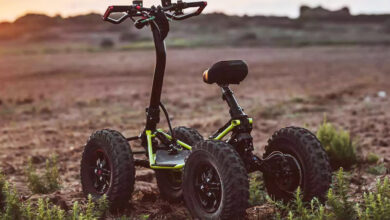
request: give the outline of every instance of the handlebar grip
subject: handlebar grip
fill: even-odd
[[[190,2],[186,3],[187,5],[187,7],[205,7],[207,6],[207,2],[205,1],[201,1],[199,2]]]

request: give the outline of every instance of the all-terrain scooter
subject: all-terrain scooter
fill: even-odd
[[[180,1],[173,3],[169,0],[162,0],[162,6],[147,8],[143,6],[142,1],[134,1],[132,6],[110,6],[104,15],[104,20],[118,25],[128,18],[132,19],[139,30],[150,25],[153,36],[157,57],[150,102],[146,112],[146,126],[139,136],[127,138],[117,131],[107,129],[95,132],[89,139],[85,147],[81,163],[81,176],[82,188],[85,195],[91,195],[96,199],[105,194],[113,207],[121,207],[130,200],[134,187],[136,166],[146,167],[155,170],[157,182],[162,198],[172,202],[184,201],[193,217],[203,219],[239,219],[243,217],[248,206],[249,190],[248,172],[261,171],[264,175],[265,186],[270,196],[275,199],[287,201],[292,198],[297,188],[301,188],[304,200],[311,200],[314,196],[323,201],[331,181],[331,171],[326,153],[315,135],[303,128],[289,127],[277,131],[269,140],[262,159],[253,154],[254,148],[251,134],[253,119],[247,116],[239,105],[229,85],[238,84],[245,79],[248,73],[247,64],[242,60],[222,61],[215,64],[203,74],[203,81],[209,84],[216,84],[221,87],[223,100],[229,105],[231,120],[205,140],[194,128],[180,127],[172,128],[167,110],[160,101],[166,62],[166,52],[164,40],[169,33],[169,20],[182,20],[201,14],[207,4],[206,2],[195,2],[187,3]],[[160,107],[168,120],[169,133],[157,128],[160,118]],[[128,142],[140,140],[145,152],[133,152]],[[135,153],[146,154],[147,160],[133,159]],[[194,13],[185,14],[182,10],[193,7],[198,9]],[[113,13],[122,13],[121,17],[114,19],[109,16]]]

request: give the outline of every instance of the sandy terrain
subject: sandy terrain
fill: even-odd
[[[205,137],[223,124],[228,118],[228,111],[217,86],[202,83],[202,72],[218,60],[245,59],[250,67],[250,73],[242,84],[233,88],[241,105],[254,119],[254,137],[257,151],[260,155],[267,140],[277,129],[290,125],[305,126],[314,132],[326,114],[327,120],[350,131],[357,140],[364,154],[374,152],[381,156],[387,164],[390,159],[390,47],[309,47],[305,48],[217,49],[177,49],[168,51],[168,64],[163,92],[163,101],[174,119],[172,124],[196,127]],[[37,167],[43,167],[45,158],[54,153],[59,155],[63,189],[53,194],[69,205],[72,201],[83,200],[79,179],[79,164],[83,147],[89,135],[96,130],[107,128],[119,130],[126,136],[138,135],[145,123],[144,110],[148,103],[154,65],[154,50],[140,51],[111,51],[95,53],[71,53],[0,56],[0,165],[9,179],[24,196],[30,196],[24,173],[28,158],[33,157]],[[160,199],[152,171],[138,170],[136,188],[128,213],[149,214],[171,218],[182,218],[187,212],[182,204],[172,206]],[[378,91],[387,91],[387,97],[378,97]],[[374,178],[364,174],[362,178],[369,182]],[[161,125],[165,129],[165,119]]]

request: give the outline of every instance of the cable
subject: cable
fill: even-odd
[[[171,124],[170,120],[169,115],[165,107],[161,101],[160,104],[159,104],[164,113],[165,116],[168,124],[172,139],[174,141],[176,140],[174,136],[173,130]]]

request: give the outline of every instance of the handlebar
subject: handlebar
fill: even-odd
[[[116,24],[120,24],[128,18],[130,18],[134,21],[133,17],[143,17],[135,23],[141,24],[146,23],[154,19],[153,16],[149,16],[149,14],[157,9],[156,7],[148,8],[142,7],[139,5],[133,5],[131,6],[109,6],[105,13],[104,12],[103,20],[112,23]],[[166,16],[174,20],[183,20],[201,14],[207,5],[207,2],[203,1],[197,2],[191,2],[187,3],[180,1],[176,2],[165,7],[161,7],[161,10],[165,12]],[[198,7],[197,11],[187,14],[183,14],[182,9],[192,8],[194,7]],[[119,13],[125,13],[120,18],[116,19],[110,18],[111,13]],[[173,12],[172,14],[169,12]]]

